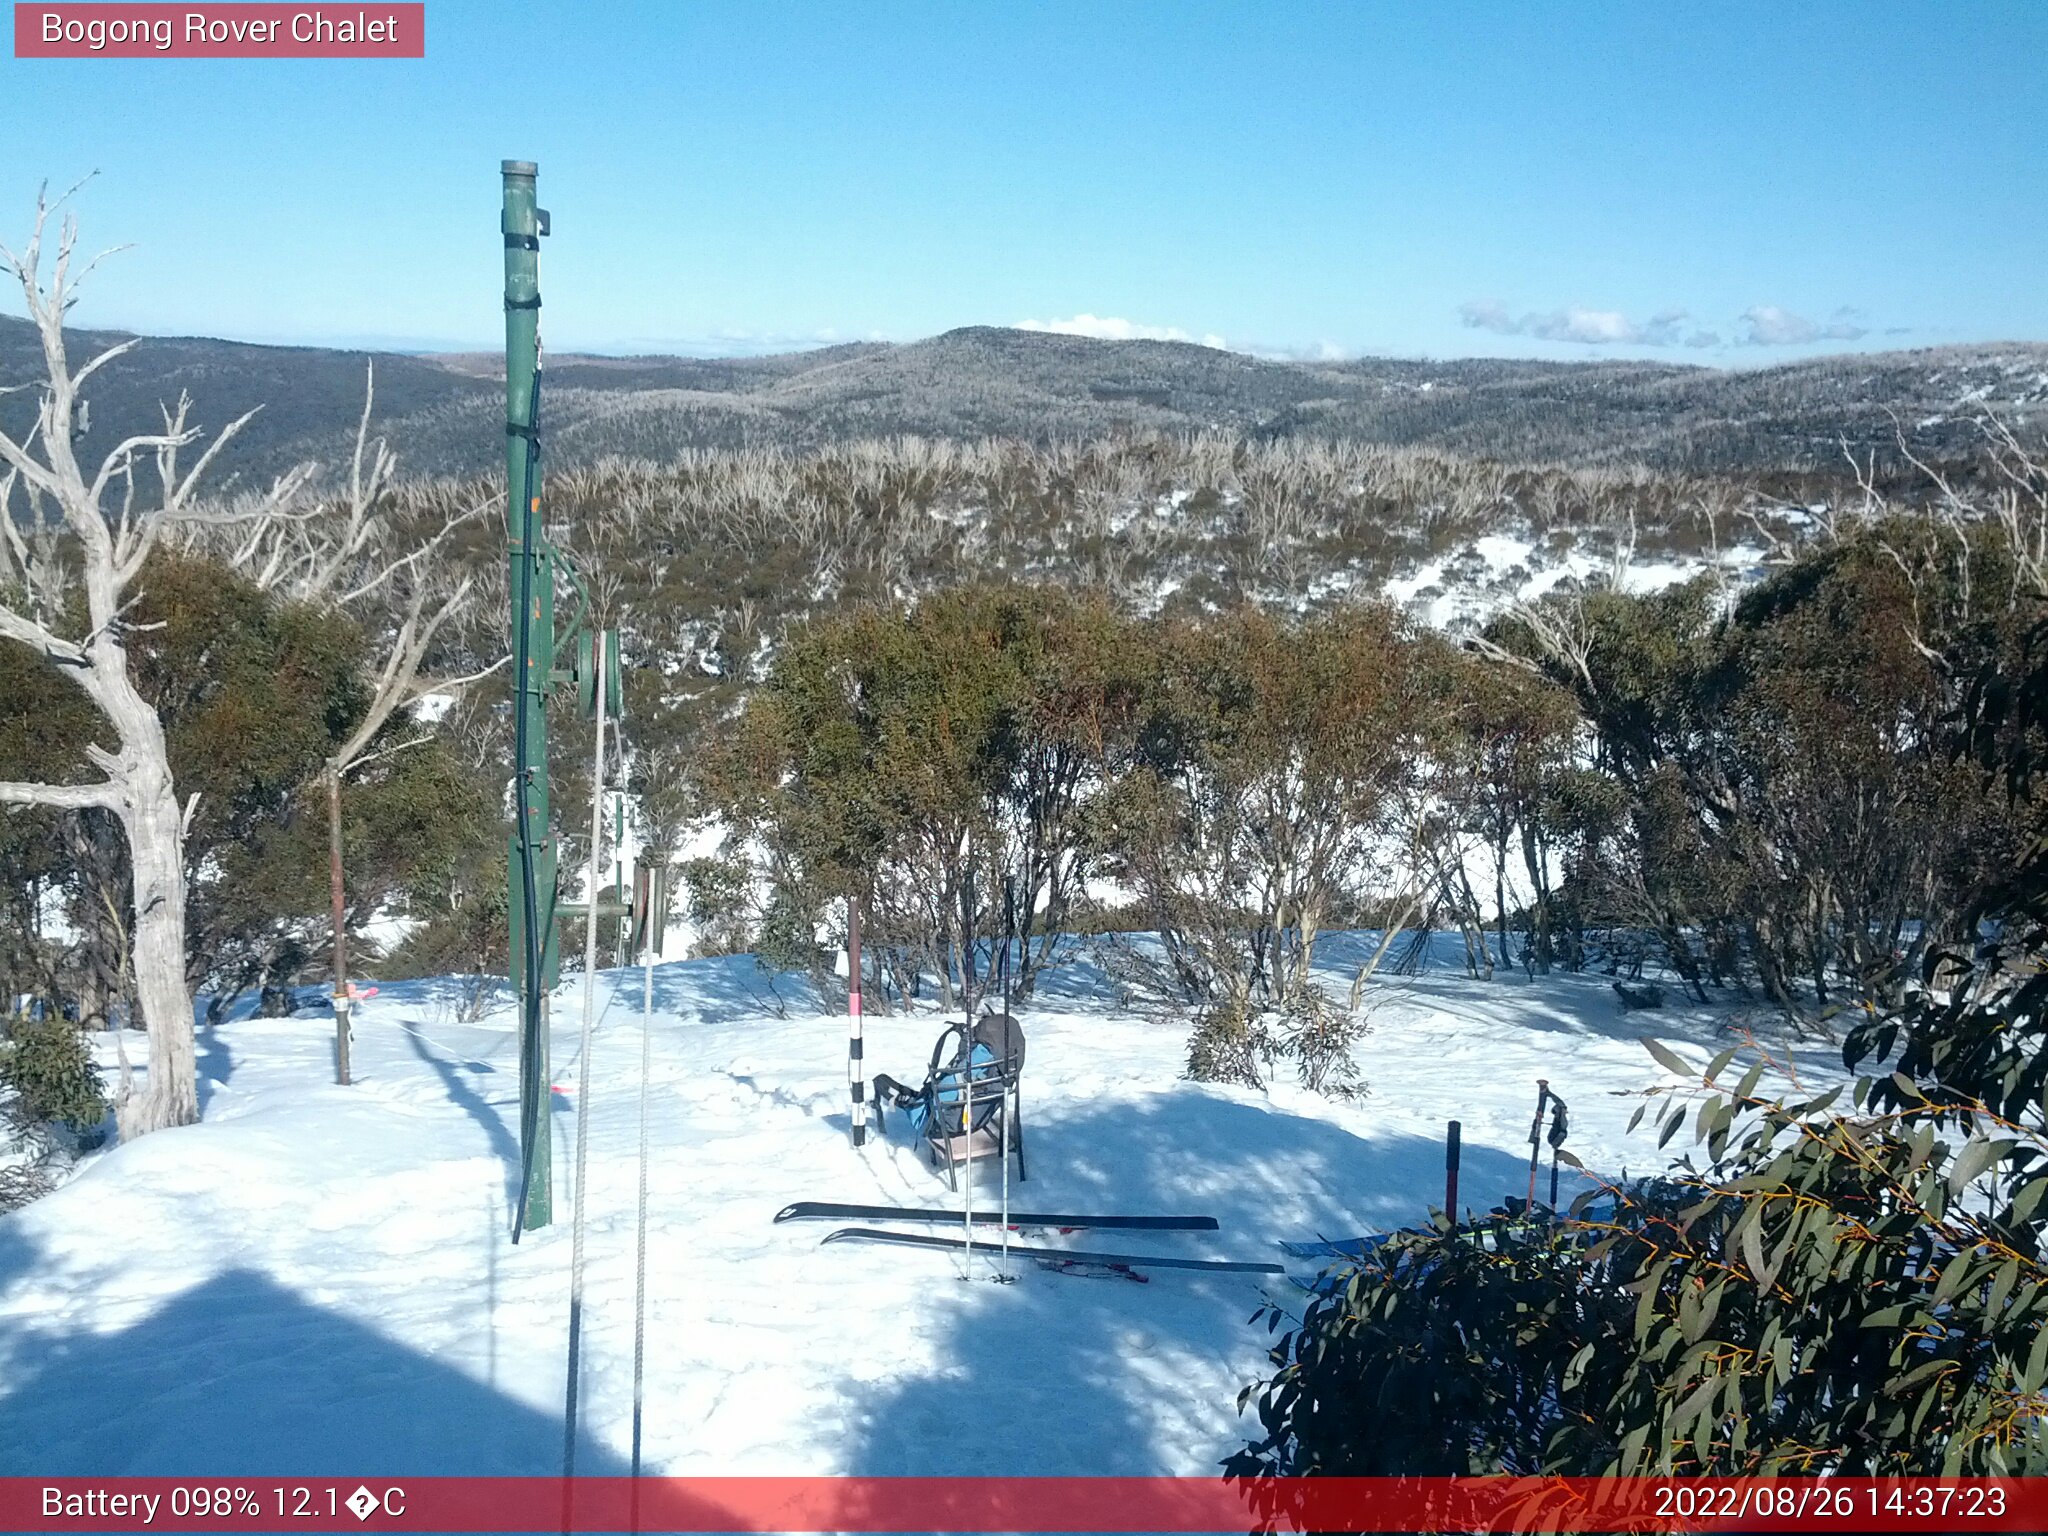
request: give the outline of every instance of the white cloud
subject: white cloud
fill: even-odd
[[[1357,349],[1324,339],[1313,343],[1303,344],[1250,344],[1236,349],[1250,356],[1266,360],[1293,362],[1337,362],[1349,360],[1359,355]]]
[[[633,336],[569,348],[598,355],[673,355],[697,357],[753,357],[802,352],[853,341],[888,342],[896,339],[872,330],[858,336],[832,326],[808,331],[778,331],[727,327],[681,335]]]
[[[1519,327],[1498,300],[1468,301],[1460,307],[1460,317],[1465,327],[1483,329],[1502,334],[1516,334]]]
[[[1529,312],[1516,317],[1497,301],[1471,301],[1459,307],[1463,325],[1505,335],[1525,335],[1540,339],[1594,346],[1622,344],[1663,346],[1676,343],[1688,314],[1684,309],[1668,308],[1644,322],[1633,321],[1621,312],[1596,310],[1573,306],[1546,313]]]
[[[1574,306],[1547,312],[1512,313],[1496,300],[1481,300],[1460,305],[1461,320],[1467,328],[1587,346],[1625,345],[1709,348],[1726,344],[1720,329],[1700,326],[1684,308],[1667,308],[1638,323],[1620,311],[1603,311]],[[1735,322],[1734,343],[1749,346],[1790,346],[1822,341],[1852,341],[1869,334],[1859,312],[1845,305],[1823,324],[1775,305],[1754,305]]]
[[[1212,333],[1197,337],[1180,328],[1147,325],[1116,317],[1101,317],[1086,312],[1069,318],[1046,321],[1029,319],[1016,322],[1017,329],[1109,340],[1127,340],[1142,339],[1196,343],[1218,349],[1226,349],[1225,339]]]
[[[1867,328],[1856,323],[1857,312],[1847,307],[1838,309],[1825,326],[1775,305],[1758,305],[1747,310],[1740,317],[1747,331],[1738,338],[1740,344],[1764,346],[1796,345],[1824,340],[1855,340],[1867,334]]]

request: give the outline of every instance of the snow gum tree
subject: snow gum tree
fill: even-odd
[[[19,285],[26,312],[40,339],[44,375],[33,423],[19,438],[0,433],[0,635],[34,651],[94,706],[96,732],[82,753],[100,777],[83,782],[0,781],[0,804],[111,812],[128,845],[131,879],[133,983],[148,1042],[148,1077],[116,1103],[124,1137],[189,1123],[198,1115],[192,998],[187,983],[185,835],[197,799],[180,802],[162,722],[129,667],[130,616],[149,557],[174,527],[206,519],[258,522],[276,516],[303,477],[285,476],[265,495],[226,509],[204,509],[195,499],[204,474],[249,418],[230,423],[187,467],[179,458],[201,435],[188,421],[189,400],[165,410],[162,430],[125,437],[89,468],[76,450],[85,427],[81,390],[99,369],[137,344],[123,341],[75,367],[67,354],[63,323],[92,261],[75,271],[76,221],[63,217],[46,278],[43,267],[54,205],[39,196],[33,231],[20,253],[0,246],[0,268]]]
[[[1117,877],[1136,890],[1160,927],[1173,990],[1206,1010],[1191,1047],[1190,1069],[1199,1077],[1257,1083],[1261,1010],[1278,1012],[1312,1087],[1343,1062],[1326,1038],[1342,1026],[1309,978],[1318,932],[1376,884],[1406,875],[1390,870],[1385,836],[1420,761],[1428,675],[1417,647],[1388,610],[1360,606],[1289,623],[1253,609],[1159,625],[1152,639],[1158,669],[1138,731],[1135,764],[1104,805],[1102,830]]]
[[[1011,920],[1019,938],[1010,982],[1026,995],[1085,900],[1085,880],[1100,858],[1091,813],[1116,765],[1127,760],[1144,676],[1138,629],[1099,597],[1039,588],[987,586],[932,595],[909,611],[865,605],[800,628],[778,654],[769,680],[703,755],[695,770],[698,792],[761,850],[771,895],[762,928],[798,936],[802,950],[827,903],[857,894],[868,917],[866,953],[889,966],[907,991],[927,969],[950,1001],[954,976],[972,993],[982,980],[969,932],[982,944]],[[703,866],[692,879],[707,892],[729,878],[729,867]]]

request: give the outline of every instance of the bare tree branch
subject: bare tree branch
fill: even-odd
[[[116,787],[107,783],[87,785],[54,785],[45,783],[0,781],[0,803],[73,810],[118,808],[119,796]]]
[[[91,359],[75,373],[73,380],[74,388],[80,386],[102,367],[133,350],[140,344],[141,338],[137,337],[118,343],[106,349]],[[92,265],[96,265],[101,258],[96,257]],[[114,254],[110,251],[101,255]]]
[[[371,763],[394,756],[402,752],[427,743],[435,739],[431,731],[378,751],[354,757],[341,769],[343,773],[353,772]]]
[[[448,679],[418,679],[413,686],[412,698],[416,699],[431,695],[456,692],[496,672],[510,663],[512,658],[508,652],[485,667],[472,672]]]
[[[34,649],[50,659],[71,667],[82,667],[91,664],[84,648],[57,636],[35,620],[5,607],[0,607],[0,636],[17,641]]]

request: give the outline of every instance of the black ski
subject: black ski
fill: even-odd
[[[1277,1263],[1184,1258],[1143,1254],[1097,1252],[1011,1243],[1006,1247],[1009,1255],[1029,1259],[1042,1259],[1071,1264],[1138,1269],[1163,1268],[1216,1272],[1283,1274],[1285,1269]],[[908,1233],[864,1228],[845,1228],[830,1233],[821,1243],[852,1241],[963,1251],[967,1246],[964,1238],[935,1234]],[[998,1242],[975,1243],[977,1250],[998,1251]]]
[[[1216,1218],[1205,1216],[1086,1215],[1012,1211],[1007,1225],[1049,1228],[1193,1232],[1219,1230]],[[958,1210],[798,1201],[777,1212],[774,1222],[817,1219],[944,1224],[962,1224],[964,1215]],[[972,1220],[979,1225],[1003,1225],[1001,1212],[975,1211]]]

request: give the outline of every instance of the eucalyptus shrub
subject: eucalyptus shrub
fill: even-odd
[[[61,1123],[83,1132],[99,1126],[109,1107],[98,1068],[79,1029],[62,1018],[18,1019],[9,1023],[0,1039],[0,1085],[11,1091],[14,1100],[9,1107],[12,1117],[27,1124]]]

